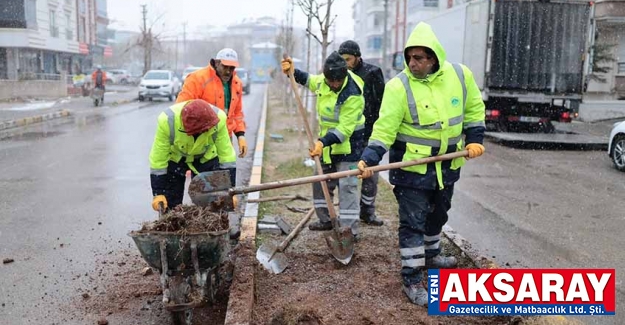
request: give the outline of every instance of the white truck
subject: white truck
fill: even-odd
[[[568,122],[577,114],[584,86],[584,76],[589,68],[587,57],[592,31],[590,19],[593,3],[588,1],[562,0],[478,0],[465,3],[423,21],[430,24],[446,52],[448,61],[462,63],[471,69],[485,101],[487,128],[503,131],[514,131],[518,130],[549,133],[555,131],[551,121]],[[404,69],[403,52],[399,52],[393,57],[395,70]]]

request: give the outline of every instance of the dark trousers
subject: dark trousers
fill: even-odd
[[[169,208],[173,208],[183,203],[186,176],[186,171],[190,169],[184,159],[177,163],[170,160],[167,169],[167,174],[156,176],[152,175],[152,181],[153,195],[165,195]],[[219,162],[217,158],[215,158],[203,163],[194,162],[193,165],[199,173],[204,172],[218,170]],[[234,168],[231,172],[231,181],[236,176],[232,176],[236,171]],[[193,176],[197,175],[192,170]]]
[[[441,190],[424,190],[405,187],[395,186],[393,191],[398,202],[400,223],[399,228],[399,242],[402,265],[401,274],[405,285],[411,285],[422,281],[425,267],[425,259],[436,256],[441,252],[440,243],[442,228],[448,220],[448,211],[451,207],[451,199],[453,195],[453,186],[448,186]]]
[[[372,219],[375,215],[375,202],[377,194],[379,174],[378,172],[375,172],[372,177],[367,178],[362,180],[361,194],[360,199],[360,219]]]

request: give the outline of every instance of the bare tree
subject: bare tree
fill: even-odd
[[[322,61],[327,57],[327,52],[328,46],[333,42],[328,40],[330,28],[335,22],[337,15],[331,16],[331,7],[335,0],[326,0],[322,3],[317,2],[317,0],[296,0],[298,5],[308,19],[307,33],[309,38],[312,36],[322,47]],[[317,128],[317,123],[316,112],[313,108],[311,112],[311,128],[314,133]],[[311,26],[313,18],[318,23],[321,36],[321,38],[312,32]],[[310,57],[310,43],[309,41],[308,52]],[[325,14],[321,13],[325,8]],[[313,100],[316,102],[316,96]]]
[[[148,26],[147,11],[147,5],[143,4],[145,5],[141,5],[142,8],[143,24],[140,28],[141,32],[141,38],[132,46],[139,46],[143,48],[144,52],[144,65],[143,72],[144,74],[151,69],[152,61],[152,52],[156,49],[160,49],[161,45],[161,40],[163,31],[158,33],[154,32],[154,27],[164,16],[164,14],[158,15]]]
[[[307,33],[314,38],[322,46],[322,59],[327,58],[327,52],[328,46],[333,42],[328,40],[330,28],[334,23],[338,15],[331,16],[331,7],[335,0],[326,0],[322,3],[318,3],[317,0],[296,0],[297,4],[306,16],[311,20],[314,18],[319,25],[319,27],[321,38],[312,32],[310,22],[307,29]],[[325,14],[322,13],[325,8]]]

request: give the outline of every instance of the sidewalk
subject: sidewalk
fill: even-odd
[[[610,119],[621,118],[625,118],[625,99],[620,101],[586,101],[581,104],[579,110],[579,120],[585,122],[593,122]]]
[[[91,97],[65,97],[54,100],[40,100],[29,102],[8,102],[0,103],[0,130],[23,126],[44,121],[68,116],[75,112],[94,108]],[[137,100],[137,94],[136,87],[118,86],[110,86],[105,95],[105,99],[103,108],[119,105]]]

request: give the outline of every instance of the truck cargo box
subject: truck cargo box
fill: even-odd
[[[582,93],[583,77],[583,61],[587,39],[590,8],[588,2],[544,2],[509,0],[498,0],[495,6],[494,25],[491,54],[492,56],[488,86],[492,89],[519,90],[547,93],[578,94]]]

